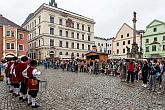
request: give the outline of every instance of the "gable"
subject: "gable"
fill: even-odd
[[[133,28],[128,25],[129,24],[124,23],[116,35],[116,38],[113,40],[117,40],[121,39],[121,35],[127,36],[126,35],[128,32],[130,35],[133,34]]]
[[[165,24],[164,22],[158,20],[154,20],[146,27],[148,28],[154,26]]]

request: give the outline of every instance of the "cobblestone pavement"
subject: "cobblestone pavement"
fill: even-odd
[[[165,96],[162,96],[156,93],[151,92],[141,87],[141,82],[133,84],[121,83],[119,78],[117,77],[101,75],[90,75],[86,73],[72,73],[64,71],[51,69],[49,70],[43,70],[41,79],[47,79],[47,95],[43,88],[42,91],[44,92],[40,92],[38,96],[39,97],[38,101],[40,102],[42,106],[41,107],[36,109],[37,110],[165,110]],[[4,82],[0,82],[0,109],[3,110],[29,110],[33,109],[25,104],[27,103],[19,101],[18,98],[14,98],[13,99],[12,94],[8,93],[8,90]]]

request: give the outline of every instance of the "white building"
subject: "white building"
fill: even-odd
[[[109,38],[109,39],[98,37],[94,37],[95,44],[97,48],[97,52],[101,52],[108,53],[109,54],[109,58],[113,57],[112,56],[112,42],[113,38]]]
[[[93,45],[94,45],[94,24],[95,24],[94,20],[78,14],[59,8],[56,6],[46,4],[42,4],[34,13],[29,14],[29,15],[25,21],[22,26],[29,31],[29,40],[28,45],[29,43],[29,49],[28,53],[31,58],[40,59],[44,59],[48,57],[57,57],[68,58],[75,57],[84,58],[84,54],[89,50],[91,50]]]

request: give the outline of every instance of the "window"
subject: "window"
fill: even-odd
[[[152,47],[152,51],[156,51],[156,45],[153,45]]]
[[[74,53],[71,53],[71,57],[74,57]]]
[[[77,57],[79,57],[79,53],[77,53]]]
[[[90,32],[90,27],[88,27],[88,32]]]
[[[52,16],[50,16],[50,23],[54,23],[54,17]]]
[[[39,21],[39,25],[41,22],[41,16],[38,17]]]
[[[109,53],[110,55],[111,53],[111,49]]]
[[[62,41],[59,42],[59,47],[62,47]]]
[[[77,49],[79,49],[79,43],[77,43]]]
[[[36,28],[36,20],[34,20],[34,24]]]
[[[82,54],[82,58],[84,58],[84,54]]]
[[[92,40],[90,39],[90,35],[88,35],[88,41]]]
[[[154,41],[157,41],[157,37],[156,38],[155,36]]]
[[[62,55],[62,52],[59,52],[59,55]]]
[[[123,41],[123,45],[125,45],[125,41]]]
[[[110,46],[112,45],[110,44],[109,44]]]
[[[79,29],[79,23],[77,23],[77,29]]]
[[[165,45],[163,45],[163,50],[165,50]]]
[[[153,28],[153,32],[156,32],[157,30],[157,28]]]
[[[68,31],[66,31],[66,37],[68,37]]]
[[[23,37],[24,39],[23,34],[19,34],[19,39],[23,39]]]
[[[88,45],[88,50],[90,50],[90,45]]]
[[[40,39],[39,41],[39,47],[40,45]]]
[[[82,50],[84,50],[84,44],[82,44]]]
[[[10,43],[6,43],[6,49],[10,49]]]
[[[128,40],[128,44],[130,44],[130,40]]]
[[[72,32],[72,38],[74,38],[74,32]]]
[[[82,26],[82,30],[84,31],[84,23]]]
[[[63,20],[61,19],[59,19],[59,25],[62,25],[63,23],[62,24]]]
[[[50,34],[53,35],[54,35],[54,28],[50,28]]]
[[[40,26],[38,27],[39,31],[39,36],[40,34]]]
[[[119,54],[119,49],[117,49],[117,54]]]
[[[10,31],[7,31],[6,34],[6,36],[10,36]]]
[[[129,37],[129,33],[127,33],[127,37]]]
[[[117,46],[119,46],[119,43],[117,43]]]
[[[123,38],[123,35],[121,35],[121,38]]]
[[[14,31],[11,31],[11,36],[14,37]]]
[[[21,50],[23,50],[23,45],[19,45],[19,50],[23,51]]]
[[[82,34],[82,40],[84,40],[84,34]]]
[[[67,51],[65,55],[68,55],[68,53]]]
[[[77,33],[77,39],[79,39],[79,33]]]
[[[11,49],[14,49],[14,43],[11,43]]]
[[[146,47],[145,51],[148,52],[149,52],[149,47]]]
[[[54,39],[50,39],[50,46],[54,46]]]
[[[62,36],[62,30],[59,30],[59,35]]]
[[[103,44],[100,45],[103,46]]]
[[[98,46],[100,46],[100,43],[98,43]]]
[[[71,46],[74,50],[74,44],[73,41]]]
[[[70,47],[68,46],[68,42],[66,42],[66,48]]]
[[[149,43],[149,39],[146,39],[146,43]]]
[[[108,54],[110,54],[110,50],[108,50]]]
[[[163,36],[163,40],[165,40],[165,36]]]
[[[123,53],[125,53],[125,49],[123,49]]]

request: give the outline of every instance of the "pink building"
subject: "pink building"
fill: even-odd
[[[27,31],[18,25],[9,20],[1,15],[0,16],[0,58],[10,57],[15,56],[27,55],[28,43],[28,35]]]

